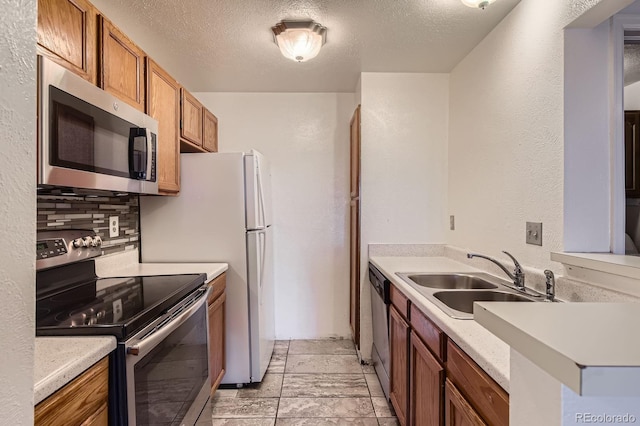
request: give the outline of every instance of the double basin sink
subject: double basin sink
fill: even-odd
[[[473,319],[473,303],[483,301],[526,302],[532,302],[545,300],[540,295],[529,290],[525,294],[508,286],[508,282],[484,273],[460,273],[440,274],[418,273],[396,273],[399,277],[453,318],[460,319]]]

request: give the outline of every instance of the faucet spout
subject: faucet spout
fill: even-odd
[[[514,263],[515,268],[513,272],[510,272],[503,264],[492,258],[484,255],[473,253],[467,253],[467,258],[471,259],[475,257],[482,258],[490,261],[498,266],[512,281],[516,289],[522,291],[526,291],[525,286],[525,276],[521,266],[514,256],[507,252],[503,251]]]

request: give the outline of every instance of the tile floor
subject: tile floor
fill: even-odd
[[[350,340],[303,340],[277,341],[269,367],[262,382],[239,389],[219,389],[212,403],[213,426],[246,426],[341,425],[382,426],[399,425],[390,404],[386,401],[373,367],[359,364],[353,344]]]

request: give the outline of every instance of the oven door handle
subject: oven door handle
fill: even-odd
[[[140,356],[144,356],[187,320],[206,303],[211,292],[211,286],[207,286],[206,290],[202,291],[202,296],[190,307],[167,323],[163,325],[152,333],[139,340],[137,339],[133,341],[131,345],[127,345],[126,352],[129,355]]]

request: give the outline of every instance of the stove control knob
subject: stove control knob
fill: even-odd
[[[83,246],[85,247],[89,247],[93,246],[93,238],[90,236],[84,237],[84,242]]]
[[[93,240],[93,246],[98,247],[100,247],[102,244],[102,240],[100,236],[96,236]]]
[[[85,242],[84,239],[80,238],[79,238],[72,240],[72,244],[74,248],[80,248],[85,246]]]

